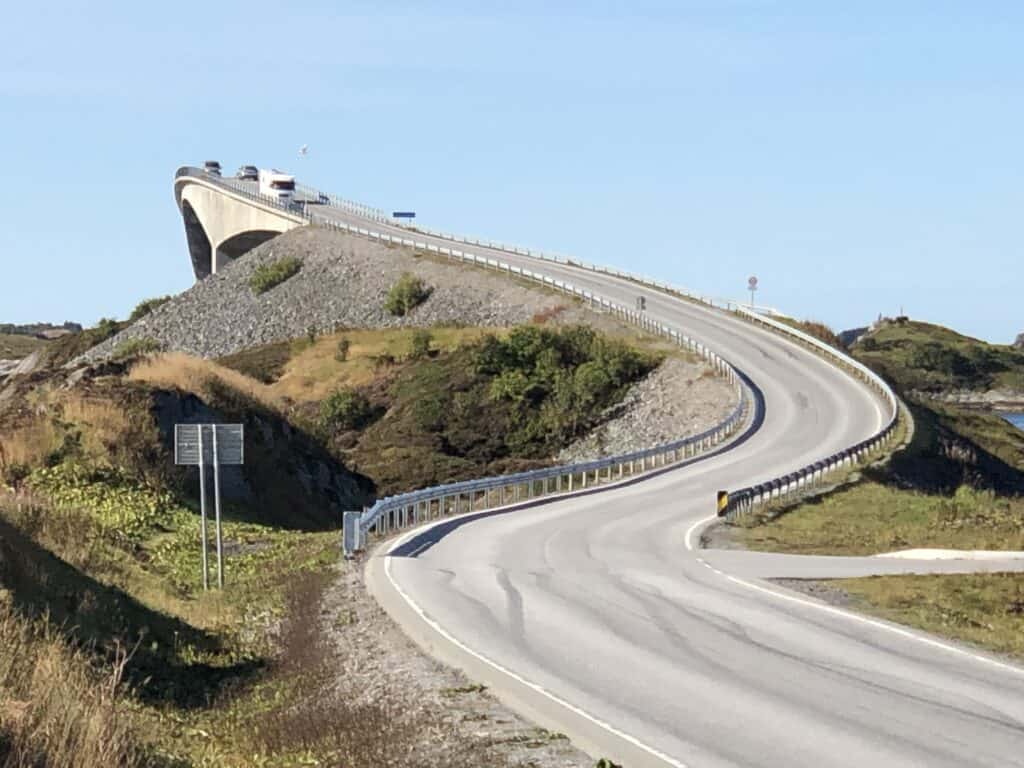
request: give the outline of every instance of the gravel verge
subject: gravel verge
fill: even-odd
[[[692,362],[676,357],[668,357],[658,368],[643,380],[633,385],[621,402],[602,414],[602,424],[577,442],[562,450],[557,458],[561,462],[584,461],[639,450],[701,432],[723,421],[735,406],[736,396],[732,388],[725,380],[711,374],[710,369],[701,362]]]
[[[435,756],[439,765],[445,764],[445,756],[453,753],[479,755],[479,765],[531,768],[581,768],[593,766],[594,761],[573,746],[565,736],[536,727],[508,709],[484,689],[460,673],[428,657],[409,640],[376,602],[365,587],[361,561],[341,563],[336,581],[323,597],[322,624],[337,655],[345,660],[343,684],[347,690],[362,690],[369,696],[393,695],[397,692],[405,703],[426,720],[440,713],[444,726],[433,731],[430,743],[421,745],[427,757]]]

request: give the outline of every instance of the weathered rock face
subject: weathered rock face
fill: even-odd
[[[153,338],[167,351],[180,351],[203,357],[218,357],[263,344],[300,337],[312,330],[322,334],[340,328],[372,328],[458,324],[481,326],[505,326],[527,322],[536,314],[568,305],[560,320],[578,322],[590,316],[563,297],[512,282],[506,278],[476,269],[415,256],[411,249],[389,247],[345,234],[314,228],[302,228],[272,239],[160,307],[119,334],[88,351],[78,362],[91,362],[109,357],[119,344],[131,339]],[[433,289],[428,299],[405,317],[394,317],[384,310],[385,297],[403,272],[413,272]],[[263,294],[255,294],[248,282],[256,267],[289,256],[302,260],[301,271]]]
[[[1013,346],[1018,349],[1024,350],[1024,333],[1022,333],[1017,336]]]

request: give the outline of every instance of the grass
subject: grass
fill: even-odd
[[[742,540],[749,549],[800,554],[871,555],[889,551],[913,548],[995,549],[1024,550],[1024,498],[1009,498],[963,486],[951,496],[903,490],[876,482],[867,481],[800,505],[797,509],[769,521],[755,521],[738,529]]]
[[[846,591],[853,599],[856,606],[879,617],[916,627],[929,632],[972,644],[988,650],[1010,655],[1024,661],[1024,573],[996,574],[911,576],[907,575],[838,580],[829,583]]]
[[[302,266],[302,261],[296,257],[289,256],[258,265],[254,270],[249,280],[249,285],[256,295],[262,294],[281,284],[299,272]]]
[[[432,291],[421,278],[411,273],[407,272],[402,274],[397,282],[390,288],[384,303],[385,310],[390,314],[397,317],[407,316],[414,309],[428,299]]]
[[[898,321],[885,323],[875,331],[860,338],[852,349],[854,356],[891,380],[903,391],[916,390],[933,393],[957,389],[982,390],[1001,388],[1024,390],[1024,351],[1005,345],[989,344],[940,326],[920,322]]]
[[[44,340],[31,336],[16,334],[0,334],[0,359],[19,359],[27,356],[33,352],[46,346],[48,342]]]

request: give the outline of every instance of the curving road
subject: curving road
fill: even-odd
[[[887,623],[860,617],[777,588],[763,579],[775,576],[829,577],[888,572],[1023,569],[1022,561],[971,563],[786,556],[699,550],[695,542],[713,510],[715,490],[769,480],[876,433],[888,415],[871,391],[801,347],[721,313],[617,279],[544,261],[543,271],[625,304],[644,294],[649,314],[682,330],[726,357],[761,389],[765,405],[764,423],[750,438],[727,450],[644,481],[525,506],[506,513],[480,513],[413,531],[379,548],[367,563],[368,584],[392,616],[426,649],[490,686],[500,697],[547,727],[565,732],[591,754],[610,757],[627,766],[808,766],[1024,766],[1024,669]],[[317,214],[367,227],[353,214],[324,207]],[[500,259],[538,269],[534,260],[500,252]],[[416,240],[449,244],[417,233]],[[376,231],[404,231],[375,223]]]

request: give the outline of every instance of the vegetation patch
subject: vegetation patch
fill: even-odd
[[[129,339],[118,344],[113,351],[112,359],[116,361],[123,361],[157,353],[163,350],[163,345],[156,340],[148,337],[138,338]]]
[[[661,358],[581,326],[553,329],[533,325],[517,327],[503,336],[487,335],[472,345],[400,370],[384,394],[388,417],[376,421],[362,432],[356,445],[344,449],[353,466],[374,479],[381,493],[495,472],[510,471],[546,464],[556,452],[599,422],[605,409],[620,400],[630,385],[655,369]]]
[[[141,301],[133,310],[128,319],[129,324],[133,323],[152,313],[154,310],[170,301],[173,297],[169,295],[152,298]]]
[[[962,389],[979,391],[1000,388],[1024,391],[1024,351],[1008,345],[989,344],[937,325],[904,320],[885,323],[873,332],[860,338],[852,348],[853,354],[862,362],[870,366],[905,392],[916,391],[936,393]]]
[[[994,549],[1024,550],[1024,498],[998,496],[994,492],[961,485],[951,496],[906,490],[869,481],[802,504],[797,509],[770,520],[752,518],[742,523],[741,536],[747,547],[755,550],[801,554],[869,555],[912,548]]]
[[[414,309],[429,298],[431,291],[421,278],[411,273],[407,272],[402,274],[398,281],[392,286],[387,295],[384,305],[385,310],[390,314],[397,317],[402,317],[407,315]]]
[[[299,272],[302,266],[302,261],[296,257],[286,256],[257,266],[250,277],[249,284],[254,293],[258,295],[266,292],[289,279]]]
[[[883,618],[916,627],[929,632],[973,644],[985,649],[1024,659],[1024,573],[996,573],[991,574],[947,575],[906,575],[837,580],[828,583],[845,590],[863,610]]]
[[[0,334],[0,359],[19,359],[25,357],[39,349],[43,348],[48,343],[44,340],[33,336],[18,334]]]

